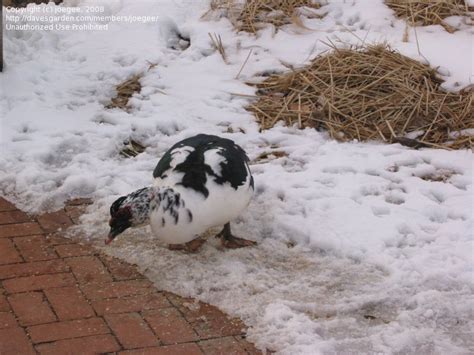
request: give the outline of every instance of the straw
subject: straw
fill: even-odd
[[[212,13],[220,12],[224,16],[228,17],[238,31],[243,31],[255,33],[266,25],[271,24],[277,28],[291,23],[304,28],[304,26],[301,20],[301,15],[310,18],[319,18],[323,17],[310,10],[320,8],[320,4],[313,0],[247,0],[244,2],[236,0],[211,0],[210,9],[204,16],[205,17]]]
[[[328,131],[331,137],[342,141],[357,140],[363,141],[377,139],[420,147],[425,146],[453,149],[472,147],[474,136],[470,136],[468,130],[474,131],[473,90],[469,87],[457,93],[447,92],[441,88],[442,81],[436,71],[427,65],[402,55],[385,45],[368,46],[334,50],[313,60],[308,66],[282,74],[271,75],[262,82],[256,85],[258,100],[247,108],[254,113],[262,129],[269,129],[279,121],[284,121],[288,126],[297,123],[299,128],[310,127]],[[412,138],[414,132],[420,132],[418,140]]]
[[[127,110],[127,106],[130,98],[136,93],[140,92],[142,87],[139,81],[142,76],[142,74],[138,75],[135,75],[116,86],[116,91],[117,95],[113,98],[112,98],[110,103],[105,107],[109,109],[115,108],[119,108],[123,110]]]
[[[445,22],[444,19],[451,16],[473,16],[469,13],[474,9],[468,7],[464,0],[385,0],[386,5],[395,11],[397,17],[406,19],[409,24],[413,26],[417,26],[442,25],[449,33],[451,33],[457,30]]]

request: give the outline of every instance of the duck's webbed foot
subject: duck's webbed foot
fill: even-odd
[[[182,250],[190,253],[194,253],[198,251],[202,245],[206,242],[206,239],[202,238],[203,237],[199,237],[187,243],[183,244],[169,244],[168,247],[169,250]]]
[[[257,243],[254,241],[248,240],[241,238],[236,237],[232,235],[230,227],[230,223],[226,223],[222,231],[216,235],[216,238],[220,238],[221,242],[224,247],[233,249],[256,245]]]

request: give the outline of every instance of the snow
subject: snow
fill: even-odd
[[[245,33],[235,34],[228,20],[204,21],[199,18],[209,8],[205,1],[165,0],[154,3],[142,0],[67,1],[70,5],[103,4],[107,15],[157,15],[160,21],[143,24],[111,22],[107,31],[5,32],[6,70],[0,77],[0,109],[1,125],[0,190],[22,208],[34,212],[61,207],[67,198],[91,196],[95,201],[75,233],[77,238],[88,239],[106,252],[136,263],[161,288],[209,302],[244,320],[249,327],[248,338],[260,348],[290,354],[375,352],[390,353],[465,353],[474,351],[472,310],[473,304],[473,157],[471,151],[417,150],[374,142],[336,143],[323,133],[280,126],[260,133],[252,116],[244,109],[255,90],[244,82],[267,70],[286,70],[285,65],[299,66],[328,49],[327,42],[339,45],[386,42],[406,55],[439,67],[447,89],[456,90],[472,83],[472,28],[465,26],[451,35],[440,26],[409,28],[408,42],[403,42],[406,24],[380,1],[332,1],[317,11],[328,14],[321,20],[305,20],[305,25],[313,31],[289,26],[275,33],[272,28],[263,29],[257,37]],[[148,227],[127,232],[106,248],[101,245],[107,232],[108,208],[115,198],[152,183],[152,172],[160,156],[175,142],[200,132],[216,134],[235,140],[250,154],[257,192],[247,211],[232,225],[236,235],[257,240],[258,247],[225,252],[212,236],[199,253],[190,255],[171,251],[150,239]],[[115,84],[142,72],[142,92],[133,96],[131,113],[103,108],[114,95]],[[147,146],[146,151],[131,160],[118,155],[124,141],[131,137]],[[208,33],[219,34],[226,49],[227,65],[211,45]],[[191,39],[191,46],[183,51],[170,48],[176,44],[176,28]],[[262,153],[285,152],[257,160]],[[249,61],[242,66],[251,49]]]

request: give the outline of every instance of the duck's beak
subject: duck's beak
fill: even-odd
[[[109,234],[106,240],[105,239],[105,244],[108,245],[112,242],[114,238],[111,234],[110,232]]]
[[[105,244],[107,245],[111,243],[115,238],[131,226],[130,220],[126,219],[128,220],[117,220],[109,222],[110,228],[110,230],[107,239],[105,240]]]
[[[106,241],[105,239],[105,244],[108,245],[114,240],[117,235],[122,233],[112,228],[111,229],[108,235]]]

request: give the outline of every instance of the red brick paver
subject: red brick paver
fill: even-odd
[[[21,211],[17,210],[11,210],[13,211],[8,211],[0,212],[0,223],[1,225],[18,223],[29,222],[31,219],[27,214]]]
[[[101,284],[101,288],[96,286],[98,285],[86,283],[81,285],[82,290],[86,296],[91,300],[115,298],[136,295],[144,294],[148,294],[155,291],[150,281],[146,280],[128,280],[126,281],[120,281],[104,283]]]
[[[40,344],[36,346],[36,350],[42,355],[77,354],[93,354],[112,353],[121,349],[121,348],[116,339],[113,335],[107,334],[109,335],[99,335],[61,340],[50,343]]]
[[[241,347],[239,342],[235,338],[231,337],[225,337],[223,338],[218,338],[207,340],[201,342],[201,347],[206,354],[215,355],[223,354],[236,355],[243,355],[248,353]]]
[[[44,291],[50,304],[51,304],[55,312],[60,320],[69,320],[93,317],[95,313],[88,301],[77,286],[73,286],[69,287],[53,288]]]
[[[132,312],[138,312],[146,310],[166,308],[171,307],[171,305],[167,298],[161,293],[156,292],[143,295],[137,295],[125,297],[94,300],[91,303],[98,315]]]
[[[155,332],[164,344],[173,344],[194,341],[198,340],[199,338],[197,334],[189,323],[184,318],[176,308],[168,308],[154,311],[149,311],[145,313],[145,318]]]
[[[83,245],[79,244],[61,244],[54,247],[57,254],[61,257],[74,257],[81,256],[90,255],[94,254],[94,250]]]
[[[40,275],[53,274],[57,273],[68,272],[69,268],[66,263],[62,260],[52,260],[50,261],[32,262],[24,263],[20,263],[5,265],[0,265],[0,280],[4,279],[15,278],[23,276]]]
[[[7,238],[3,239],[0,239],[0,264],[9,264],[13,263],[22,262],[22,258],[19,252],[17,251],[13,242]]]
[[[15,206],[12,203],[5,199],[0,197],[0,212],[8,211],[12,211],[17,210]]]
[[[110,274],[98,257],[94,256],[83,256],[79,257],[69,258],[65,259],[67,264],[72,268],[72,271],[80,283],[105,283],[113,280]]]
[[[37,220],[45,232],[54,232],[58,230],[65,229],[73,224],[71,218],[63,211],[56,211],[58,212],[46,213],[37,217]]]
[[[127,349],[140,348],[150,346],[155,346],[160,344],[160,342],[141,316],[139,313],[124,313],[122,314],[115,314],[107,315],[105,318],[110,327],[117,337],[120,343]]]
[[[24,293],[9,295],[8,300],[20,323],[22,326],[45,323],[56,321],[56,317],[49,306],[42,292],[33,292],[29,293]]]
[[[13,313],[11,312],[0,312],[0,329],[9,328],[17,325],[17,322]]]
[[[33,235],[43,233],[43,231],[38,223],[27,222],[25,223],[19,223],[0,225],[0,238],[23,236]]]
[[[10,328],[0,329],[0,354],[35,354],[33,347],[26,334],[24,329],[19,327],[8,327]]]
[[[218,354],[261,354],[255,347],[244,339],[245,325],[238,319],[232,319],[216,308],[207,304],[158,290],[134,266],[109,256],[103,255],[90,246],[81,244],[64,237],[66,228],[78,222],[89,201],[82,199],[73,200],[62,210],[33,217],[17,209],[8,201],[0,197],[0,354],[58,354],[99,353],[177,355]]]
[[[196,343],[186,343],[184,344],[180,344],[165,346],[146,348],[134,350],[125,351],[118,353],[121,355],[200,355],[204,354],[200,348]]]
[[[41,261],[55,259],[58,257],[56,253],[52,247],[43,235],[38,235],[36,236],[31,236],[17,237],[13,239],[14,243],[25,260],[26,261]]]
[[[7,301],[6,297],[4,295],[0,295],[0,312],[8,312],[10,311],[10,307],[8,302]]]
[[[71,286],[75,284],[76,281],[71,273],[60,273],[62,274],[38,275],[30,276],[6,280],[3,283],[4,288],[10,293],[14,293],[31,291],[40,290],[57,287]]]
[[[44,324],[29,327],[28,332],[32,341],[35,343],[40,343],[58,340],[76,338],[94,335],[108,334],[110,331],[102,318],[90,318],[86,319],[82,319]]]

